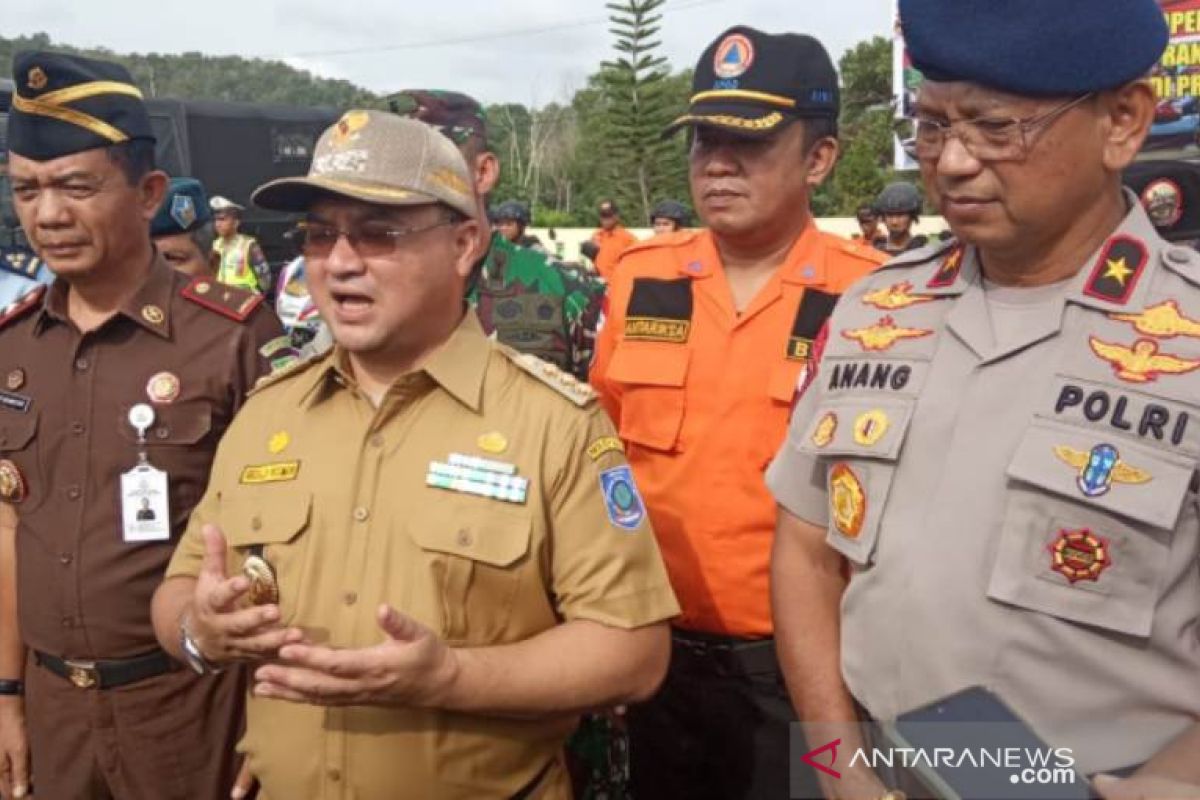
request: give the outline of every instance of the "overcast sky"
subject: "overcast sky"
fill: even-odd
[[[568,98],[612,51],[603,0],[205,0],[183,3],[176,0],[41,0],[35,3],[6,2],[0,25],[3,36],[47,32],[54,41],[85,47],[103,46],[119,52],[202,52],[207,54],[273,57],[323,76],[346,79],[380,93],[405,88],[450,88],[468,92],[486,103],[507,101],[536,105]],[[676,69],[691,65],[708,42],[731,24],[748,24],[770,32],[798,31],[821,38],[835,60],[849,47],[874,35],[890,35],[893,0],[669,0],[663,11],[663,51]]]

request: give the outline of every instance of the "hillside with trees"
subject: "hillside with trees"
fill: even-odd
[[[512,103],[487,106],[492,142],[504,168],[493,200],[518,199],[532,206],[536,225],[589,226],[595,223],[594,209],[602,197],[616,197],[630,224],[642,224],[650,206],[666,197],[688,202],[685,135],[660,139],[662,127],[685,110],[691,91],[691,68],[674,71],[658,51],[662,0],[614,0],[608,4],[613,53],[571,97],[536,108]],[[322,78],[278,61],[198,54],[122,54],[103,49],[82,49],[52,41],[46,34],[0,39],[0,64],[10,65],[15,51],[52,48],[125,63],[144,94],[153,97],[309,106],[386,108],[385,98],[347,81]],[[878,36],[851,49],[838,61],[843,84],[841,127],[842,159],[832,179],[816,193],[813,206],[819,215],[851,215],[858,204],[871,199],[891,178],[891,41]]]

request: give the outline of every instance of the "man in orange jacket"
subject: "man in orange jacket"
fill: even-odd
[[[591,241],[596,247],[594,263],[601,277],[611,282],[616,264],[623,253],[631,246],[637,243],[638,239],[621,224],[619,209],[614,201],[605,199],[601,202],[598,209],[600,228],[594,232]]]
[[[645,498],[683,612],[673,625],[673,655],[669,675],[658,698],[630,711],[632,787],[636,797],[777,798],[789,795],[788,724],[794,720],[774,651],[768,579],[776,506],[762,474],[784,438],[792,402],[814,363],[813,349],[838,294],[884,260],[874,249],[817,231],[809,209],[810,194],[829,174],[837,158],[838,83],[829,55],[815,38],[793,34],[769,35],[741,26],[721,35],[705,50],[696,69],[690,112],[671,126],[691,129],[690,182],[695,207],[708,229],[660,236],[625,251],[610,285],[610,316],[600,336],[591,377],[615,423]]]

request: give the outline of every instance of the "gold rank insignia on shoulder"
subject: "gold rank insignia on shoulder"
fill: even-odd
[[[1050,547],[1052,570],[1061,574],[1072,584],[1082,581],[1097,582],[1101,574],[1113,565],[1111,552],[1107,542],[1087,529],[1078,530],[1062,530]]]
[[[903,340],[919,338],[932,335],[933,331],[929,329],[899,327],[891,316],[883,316],[876,325],[862,328],[842,331],[842,337],[857,342],[864,351],[878,352],[888,350],[898,342]]]
[[[1145,470],[1132,466],[1121,460],[1119,452],[1112,444],[1104,443],[1094,446],[1089,453],[1062,445],[1054,447],[1054,453],[1062,462],[1078,471],[1076,482],[1078,488],[1085,497],[1096,498],[1107,494],[1113,483],[1124,484],[1143,484],[1152,481],[1152,475]]]
[[[580,407],[587,407],[597,396],[595,390],[589,385],[578,380],[573,376],[563,371],[554,365],[528,353],[519,353],[508,348],[500,348],[502,352],[516,365]]]
[[[919,295],[913,294],[913,285],[906,281],[868,293],[862,297],[863,304],[887,311],[898,310],[933,301],[935,297],[927,295]]]
[[[1174,338],[1179,336],[1200,338],[1200,322],[1184,316],[1176,300],[1168,300],[1162,303],[1148,307],[1140,313],[1111,313],[1107,316],[1114,321],[1130,323],[1138,333],[1162,339]]]
[[[254,605],[265,605],[278,603],[280,595],[277,578],[274,570],[262,555],[252,554],[247,556],[243,562],[242,571],[250,585],[248,595],[250,602]]]
[[[851,467],[845,463],[839,463],[831,469],[829,483],[831,510],[835,527],[842,536],[855,540],[861,533],[867,508],[867,499],[860,480]]]
[[[1200,359],[1189,359],[1161,352],[1158,343],[1151,339],[1140,338],[1131,346],[1126,346],[1101,340],[1090,336],[1089,341],[1092,350],[1097,356],[1111,365],[1117,377],[1124,381],[1132,383],[1146,383],[1153,382],[1162,375],[1173,375],[1184,374],[1200,368]]]

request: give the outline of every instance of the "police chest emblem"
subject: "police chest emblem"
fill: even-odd
[[[1092,350],[1097,356],[1111,365],[1117,377],[1124,381],[1132,383],[1147,383],[1155,381],[1160,375],[1175,375],[1188,373],[1200,367],[1200,359],[1188,359],[1161,352],[1158,343],[1151,339],[1140,338],[1130,347],[1104,341],[1094,337],[1089,337],[1089,342]]]
[[[867,505],[866,496],[860,480],[848,464],[839,463],[831,469],[829,481],[831,512],[835,527],[840,534],[849,539],[856,539],[862,531]]]
[[[1049,547],[1051,555],[1051,569],[1063,575],[1072,584],[1082,580],[1097,582],[1100,575],[1113,564],[1111,555],[1107,542],[1087,529],[1078,530],[1061,530],[1057,539]]]
[[[817,424],[811,437],[811,441],[816,448],[822,449],[831,444],[835,436],[838,424],[838,420],[837,415],[833,412],[828,412]]]
[[[898,326],[892,316],[883,316],[876,325],[857,329],[846,330],[841,333],[844,338],[857,342],[864,351],[880,352],[888,350],[901,340],[920,338],[931,335],[933,331],[929,329],[909,328]]]
[[[1055,446],[1054,453],[1065,464],[1078,470],[1076,485],[1085,497],[1096,498],[1107,494],[1113,483],[1126,484],[1145,484],[1152,480],[1152,475],[1147,471],[1130,465],[1121,460],[1117,448],[1109,444],[1098,444],[1088,453],[1065,446]]]
[[[890,419],[884,411],[877,409],[859,415],[854,422],[853,431],[855,442],[863,447],[872,447],[880,441],[886,434],[890,426]]]

